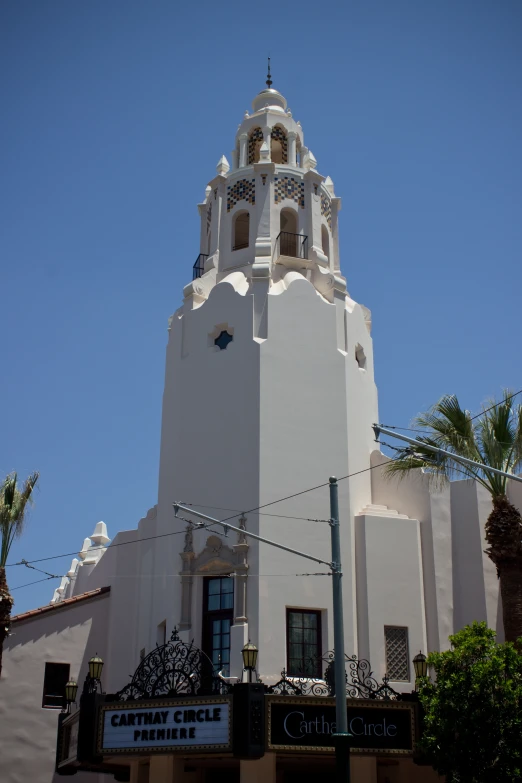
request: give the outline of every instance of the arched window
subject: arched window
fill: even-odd
[[[260,148],[264,141],[262,130],[258,127],[252,130],[249,136],[248,143],[248,165],[252,164],[260,161]]]
[[[233,251],[249,247],[249,227],[250,217],[248,212],[240,212],[235,216],[233,228],[233,238],[232,249]]]
[[[279,251],[280,255],[292,257],[298,257],[297,214],[294,210],[287,208],[280,211],[280,224]]]
[[[322,247],[324,255],[326,255],[330,261],[329,236],[328,230],[325,225],[321,225],[321,231]]]
[[[271,160],[273,163],[280,164],[288,163],[288,145],[286,133],[280,125],[273,128],[271,135]]]

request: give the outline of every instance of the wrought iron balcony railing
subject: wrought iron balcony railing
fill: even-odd
[[[204,271],[204,264],[207,258],[209,257],[208,254],[199,254],[193,266],[193,281],[199,278],[203,275]]]
[[[282,231],[281,231],[276,240],[276,258],[282,256],[286,256],[294,258],[307,259],[308,247],[308,236]]]

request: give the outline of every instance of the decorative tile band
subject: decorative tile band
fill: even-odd
[[[331,230],[331,201],[329,197],[323,192],[321,192],[321,215],[326,217],[327,222]]]
[[[253,205],[255,204],[255,179],[249,180],[243,179],[235,182],[234,185],[227,187],[227,213],[240,201],[244,200]]]
[[[289,199],[293,200],[304,209],[305,204],[304,193],[304,182],[298,180],[291,177],[275,177],[274,179],[275,186],[274,191],[274,197],[275,203],[280,203],[285,199]]]

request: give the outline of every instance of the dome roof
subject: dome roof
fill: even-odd
[[[254,99],[252,103],[252,107],[255,112],[262,110],[266,105],[272,111],[276,111],[280,113],[284,113],[287,107],[287,101],[281,93],[274,89],[267,87],[258,94]]]

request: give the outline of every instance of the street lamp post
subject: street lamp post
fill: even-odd
[[[333,617],[334,643],[334,678],[336,709],[336,731],[332,736],[336,753],[336,777],[337,783],[350,783],[350,740],[352,735],[348,733],[346,695],[343,607],[339,509],[338,502],[338,485],[336,477],[330,477],[329,482],[331,517],[329,522],[331,530]]]
[[[327,566],[332,570],[334,641],[334,665],[336,712],[336,733],[332,735],[336,754],[336,783],[350,783],[350,765],[349,761],[351,736],[348,732],[345,679],[346,679],[345,668],[342,588],[342,573],[338,500],[338,484],[336,478],[332,477],[329,479],[330,491],[330,518],[332,558],[330,562],[292,548],[237,527],[225,521],[218,520],[181,503],[173,503],[176,517],[180,509],[210,523],[205,526],[202,522],[198,527],[209,527],[213,525],[221,525],[225,531],[232,530],[250,538]],[[250,678],[252,669],[248,669]]]

